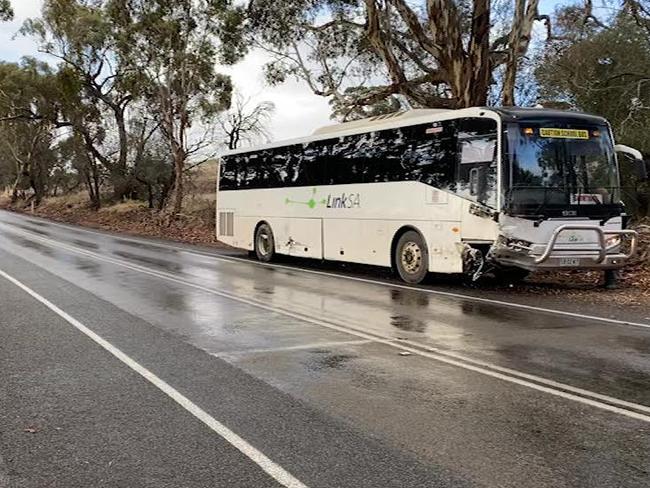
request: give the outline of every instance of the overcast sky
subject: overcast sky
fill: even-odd
[[[261,68],[265,61],[264,55],[259,52],[252,52],[240,63],[231,68],[221,70],[231,74],[235,87],[246,98],[250,97],[252,102],[267,100],[276,104],[276,110],[270,129],[274,139],[287,139],[307,135],[320,126],[329,124],[329,106],[326,100],[313,94],[304,84],[290,81],[278,87],[270,87],[265,84]],[[35,43],[29,39],[16,34],[23,22],[26,18],[39,16],[43,0],[12,0],[16,18],[14,22],[0,24],[0,60],[9,61],[17,61],[24,56],[40,56]]]
[[[253,101],[271,100],[277,107],[270,127],[273,138],[277,140],[293,138],[307,135],[320,126],[329,124],[329,106],[326,100],[311,93],[304,83],[289,81],[278,87],[270,87],[265,84],[261,68],[265,61],[264,53],[253,52],[240,63],[232,68],[223,70],[231,74],[236,88],[246,97],[250,97]],[[17,17],[13,23],[0,23],[0,59],[7,61],[18,61],[22,56],[38,56],[37,47],[33,41],[16,34],[26,18],[39,16],[42,0],[11,0]],[[558,0],[542,0],[542,9],[546,12]]]

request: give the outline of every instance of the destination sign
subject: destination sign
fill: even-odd
[[[540,128],[540,137],[551,138],[577,139],[588,140],[589,138],[589,131],[587,130],[566,129],[556,128]]]

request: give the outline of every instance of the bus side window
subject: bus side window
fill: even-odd
[[[240,161],[238,174],[239,188],[242,189],[253,189],[260,188],[264,181],[264,170],[262,166],[264,155],[260,152],[241,155],[239,161]]]
[[[296,175],[296,181],[295,186],[315,186],[327,184],[326,177],[326,163],[330,154],[330,145],[328,141],[316,141],[301,146],[297,146],[292,152],[296,155],[293,169]]]
[[[385,182],[404,181],[407,179],[405,174],[401,165],[401,158],[405,148],[405,141],[403,129],[390,129],[373,133],[365,152],[365,165],[363,182]]]
[[[288,178],[287,163],[289,156],[289,148],[284,147],[269,150],[270,153],[268,159],[267,166],[267,180],[263,186],[269,188],[287,186]]]
[[[405,179],[418,181],[442,189],[453,187],[455,173],[456,149],[455,127],[453,121],[444,121],[433,124],[427,124],[406,128],[406,147],[402,148],[402,163],[405,173]]]
[[[458,184],[456,191],[460,196],[494,207],[496,203],[496,174],[497,122],[491,119],[475,118],[462,119],[459,126],[458,141],[458,162],[456,176]]]
[[[327,175],[327,182],[330,184],[350,184],[363,182],[363,177],[365,170],[367,154],[371,146],[372,134],[367,133],[365,134],[355,135],[342,137],[335,140],[330,144],[330,153],[325,163]]]
[[[237,164],[235,155],[228,157],[222,157],[220,164],[220,172],[219,190],[233,190],[237,189],[236,172],[236,168]]]
[[[235,183],[236,189],[241,189],[246,187],[247,175],[247,168],[249,161],[249,155],[243,154],[234,157],[233,159],[235,178]]]

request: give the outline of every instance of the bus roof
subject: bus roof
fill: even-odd
[[[398,121],[401,123],[406,122],[411,119],[429,116],[434,117],[444,112],[449,112],[449,109],[412,109],[412,110],[396,112],[353,121],[325,126],[316,130],[313,134],[314,136],[327,135],[333,136],[341,132],[346,132],[356,129],[363,129],[363,131],[372,130],[376,127],[382,128],[387,122]]]
[[[505,108],[481,107],[454,110],[440,109],[417,109],[389,114],[343,123],[330,125],[317,129],[312,135],[289,140],[278,141],[268,144],[250,148],[245,148],[224,152],[221,157],[299,144],[345,136],[377,131],[465,117],[497,117],[511,121],[522,120],[529,120],[533,118],[566,118],[578,119],[590,124],[602,124],[607,122],[604,118],[578,112],[536,108],[507,107]]]
[[[528,120],[535,119],[575,119],[587,124],[592,124],[596,125],[608,123],[603,117],[576,111],[561,110],[542,108],[514,107],[500,107],[491,109],[503,116],[506,121]]]

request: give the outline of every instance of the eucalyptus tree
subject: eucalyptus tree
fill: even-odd
[[[0,0],[0,21],[8,21],[13,20],[14,16],[14,12],[10,0]]]
[[[640,10],[632,10],[627,3],[613,17],[604,19],[586,26],[578,20],[580,14],[571,8],[560,10],[555,23],[562,34],[561,39],[548,46],[536,70],[540,93],[545,105],[552,105],[600,114],[609,120],[617,138],[621,142],[639,149],[646,154],[650,154],[650,140],[647,134],[647,128],[650,123],[650,31],[647,22],[648,17]],[[624,174],[628,207],[629,212],[639,217],[650,216],[650,185],[636,180],[632,175]],[[621,165],[622,170],[626,170],[630,165]]]
[[[174,168],[173,196],[169,208],[170,214],[174,216],[181,212],[184,193],[184,177],[187,161],[212,142],[202,137],[199,125],[210,126],[217,114],[230,106],[232,87],[230,78],[216,70],[217,63],[234,63],[245,52],[241,26],[244,14],[241,8],[234,8],[229,0],[110,0],[109,5],[111,20],[117,27],[119,34],[119,50],[122,61],[137,70],[136,81],[158,122],[171,151]]]
[[[52,147],[58,126],[52,120],[56,118],[53,114],[57,112],[57,108],[52,104],[50,85],[54,82],[54,76],[48,65],[32,59],[25,59],[21,64],[9,63],[0,63],[0,164],[5,167],[3,172],[12,178],[11,185],[12,202],[16,202],[27,190],[31,189],[36,203],[40,203],[47,189],[49,171],[55,159]],[[48,114],[47,117],[34,116],[34,114]]]
[[[63,88],[67,95],[74,98],[74,104],[67,107],[71,112],[70,119],[74,119],[73,127],[82,140],[92,159],[96,160],[108,170],[115,199],[123,198],[130,190],[132,182],[128,163],[129,149],[128,145],[127,110],[135,98],[136,87],[132,84],[133,77],[121,59],[117,44],[117,29],[107,11],[107,2],[100,0],[45,0],[40,18],[27,20],[22,29],[23,34],[35,37],[40,43],[40,50],[58,60],[62,79],[69,85]],[[114,130],[117,135],[117,151],[108,143],[107,136]]]
[[[503,103],[513,105],[515,82],[520,61],[526,55],[535,31],[534,27],[537,22],[546,27],[546,35],[550,35],[550,18],[539,11],[539,0],[516,0],[513,7],[499,0],[430,0],[419,2],[404,0],[279,0],[272,2],[264,0],[251,0],[249,6],[251,28],[256,46],[271,53],[274,59],[265,67],[269,81],[277,83],[292,75],[304,80],[316,94],[333,98],[336,112],[342,113],[341,106],[350,108],[351,112],[382,101],[394,94],[403,94],[415,106],[456,108],[486,104],[489,89],[496,70],[504,70]]]

